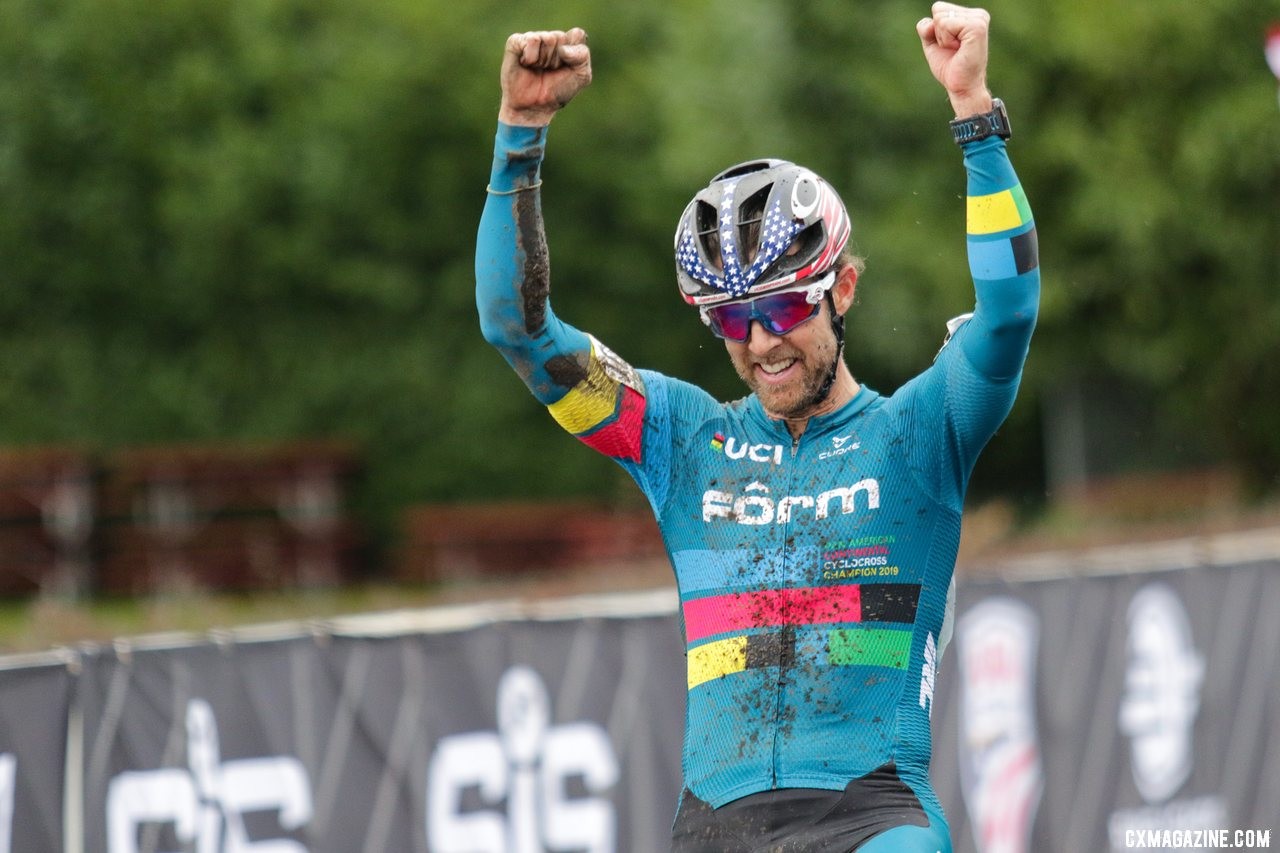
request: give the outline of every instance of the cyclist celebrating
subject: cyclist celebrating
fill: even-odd
[[[501,74],[502,96],[494,162],[476,250],[477,298],[483,332],[564,428],[623,466],[641,487],[656,514],[675,571],[687,652],[687,705],[683,757],[684,786],[672,834],[675,851],[950,851],[946,822],[928,780],[931,706],[936,669],[950,634],[954,567],[965,487],[976,457],[1011,409],[1036,318],[1039,286],[1036,234],[1025,196],[1006,155],[1007,115],[985,86],[989,17],[986,11],[940,2],[916,25],[929,66],[950,97],[968,178],[967,245],[976,298],[974,312],[949,322],[947,340],[933,364],[889,397],[858,383],[844,360],[843,315],[852,305],[862,261],[848,250],[850,220],[834,188],[810,170],[782,160],[748,161],[718,174],[685,208],[674,237],[679,290],[724,345],[750,396],[724,405],[690,384],[632,367],[591,336],[557,319],[549,303],[548,257],[540,208],[540,170],[549,120],[591,80],[590,52],[583,31],[522,33],[508,38]]]

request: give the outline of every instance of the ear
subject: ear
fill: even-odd
[[[846,264],[841,270],[831,292],[837,313],[843,316],[852,306],[855,298],[858,273],[853,264]]]

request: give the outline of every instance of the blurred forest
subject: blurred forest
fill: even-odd
[[[828,177],[850,206],[857,248],[870,259],[850,325],[849,361],[858,379],[886,393],[930,361],[949,317],[969,309],[973,297],[964,255],[963,169],[947,130],[948,103],[924,63],[913,26],[928,4],[898,0],[710,0],[704,4],[423,0],[95,0],[4,0],[0,15],[0,445],[73,445],[102,449],[176,442],[349,440],[365,460],[355,506],[370,527],[389,535],[405,507],[424,502],[583,497],[611,506],[641,501],[623,472],[562,433],[479,335],[473,298],[473,241],[492,153],[502,43],[513,30],[581,25],[590,32],[596,80],[553,124],[544,189],[557,312],[634,363],[694,381],[726,399],[742,393],[723,350],[677,296],[670,251],[674,223],[693,191],[724,166],[761,155],[796,159]],[[1010,150],[1039,222],[1044,304],[1019,404],[979,467],[973,490],[1037,506],[1059,472],[1230,466],[1258,497],[1280,492],[1280,108],[1262,49],[1268,14],[1257,0],[1047,3],[994,0],[990,87],[1008,103],[1015,133]],[[1055,463],[1054,434],[1083,444],[1087,459]]]

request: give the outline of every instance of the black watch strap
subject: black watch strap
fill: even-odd
[[[993,135],[1005,139],[1010,139],[1011,131],[1008,115],[1003,101],[995,97],[992,110],[986,113],[952,120],[950,126],[955,142],[960,145],[985,139]]]

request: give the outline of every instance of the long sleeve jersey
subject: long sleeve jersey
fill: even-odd
[[[476,256],[477,300],[483,331],[560,424],[584,443],[620,463],[644,492],[659,523],[678,586],[687,659],[687,699],[682,771],[687,789],[716,807],[745,795],[775,788],[843,789],[850,781],[890,763],[921,800],[938,807],[927,779],[931,743],[929,721],[936,670],[943,648],[965,487],[975,460],[1012,407],[1036,317],[1040,282],[1034,221],[1002,140],[992,138],[966,146],[968,256],[977,299],[971,316],[951,323],[947,342],[929,367],[888,397],[864,386],[842,409],[812,419],[798,441],[751,396],[724,404],[690,383],[630,366],[591,336],[560,321],[552,312],[538,189],[546,129],[500,126]]]

